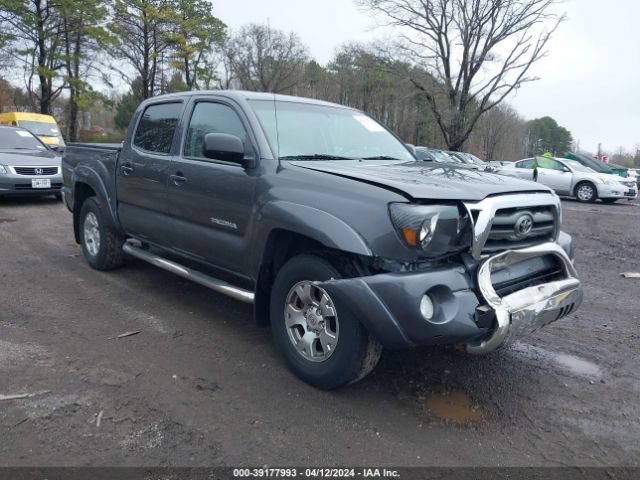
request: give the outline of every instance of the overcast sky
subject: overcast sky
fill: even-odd
[[[620,145],[631,151],[640,141],[640,2],[633,0],[567,0],[563,6],[568,16],[549,45],[550,55],[538,63],[532,72],[542,79],[525,85],[510,99],[510,103],[527,119],[549,115],[570,130],[582,149],[595,151],[599,142],[612,154]],[[335,48],[346,41],[364,41],[389,38],[395,33],[387,29],[374,28],[376,24],[368,14],[358,10],[351,0],[214,0],[214,13],[233,30],[246,23],[268,23],[273,27],[297,33],[308,47],[312,56],[323,64],[330,59]]]

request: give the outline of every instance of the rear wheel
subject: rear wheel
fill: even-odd
[[[582,182],[577,185],[575,191],[575,195],[578,200],[582,202],[594,202],[597,198],[597,191],[595,185],[589,182]]]
[[[619,199],[615,198],[603,198],[605,199],[601,199],[603,203],[612,204],[614,203]]]
[[[340,272],[324,259],[311,255],[299,255],[288,261],[278,273],[271,292],[271,324],[274,342],[291,370],[304,381],[318,388],[333,389],[364,378],[377,364],[381,354],[381,347],[368,333],[362,324],[342,305],[326,291],[315,283],[341,277]]]
[[[115,230],[103,205],[94,197],[90,197],[83,204],[80,213],[79,225],[81,245],[84,257],[92,268],[100,270],[107,270],[117,268],[123,264],[123,253],[122,248],[125,238]]]

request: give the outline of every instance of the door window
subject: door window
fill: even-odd
[[[221,103],[205,102],[198,102],[195,107],[192,114],[187,132],[184,148],[184,157],[204,158],[203,151],[203,143],[205,135],[211,133],[218,133],[231,134],[239,137],[246,146],[247,137],[247,133],[237,113],[230,107]]]
[[[150,152],[165,154],[170,152],[174,136],[181,110],[181,103],[167,103],[163,104],[150,105],[146,108],[139,122],[134,138],[133,144],[140,149]]]
[[[534,159],[529,159],[519,162],[516,166],[517,168],[526,169],[532,169],[534,165]]]
[[[562,171],[564,166],[555,160],[549,158],[543,157],[539,157],[537,160],[537,167],[552,170]]]

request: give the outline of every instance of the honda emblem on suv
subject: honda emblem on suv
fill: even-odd
[[[41,168],[35,168],[34,170],[36,175],[42,175],[43,173],[43,169]]]

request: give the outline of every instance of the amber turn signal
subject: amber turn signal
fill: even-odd
[[[414,230],[406,229],[406,228],[401,230],[405,241],[408,245],[412,246],[416,246],[417,244],[417,234]]]

